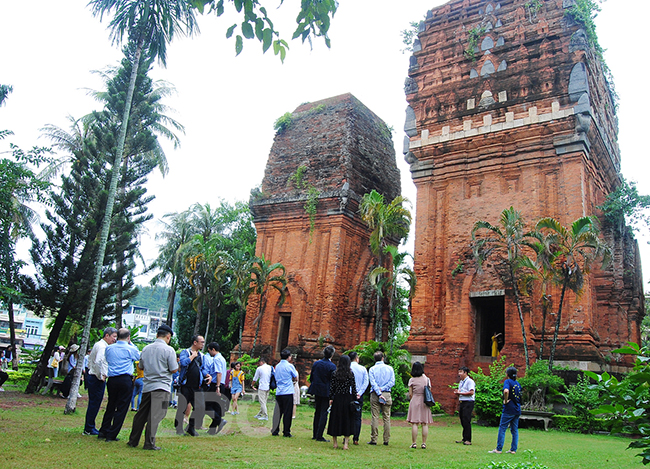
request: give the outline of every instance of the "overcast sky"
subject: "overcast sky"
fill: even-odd
[[[330,30],[332,48],[328,50],[320,39],[315,41],[313,49],[293,40],[284,64],[270,52],[263,56],[258,42],[246,41],[242,55],[234,57],[234,41],[225,39],[225,31],[232,21],[212,15],[200,18],[200,34],[191,39],[176,39],[168,48],[167,69],[156,64],[151,76],[174,84],[178,93],[164,102],[177,111],[173,116],[187,128],[179,150],[163,142],[171,171],[163,180],[158,173],[150,177],[149,192],[157,197],[149,206],[154,218],[142,240],[144,257],[150,261],[157,254],[154,237],[160,217],[168,212],[185,210],[195,202],[216,204],[221,200],[247,200],[251,189],[260,184],[274,135],[273,121],[303,103],[350,92],[393,128],[398,165],[401,171],[403,195],[415,201],[415,191],[402,151],[405,98],[402,87],[408,70],[408,54],[403,54],[400,31],[408,27],[408,22],[423,19],[427,10],[444,2],[440,0],[341,0]],[[80,117],[100,106],[86,95],[85,89],[102,89],[101,79],[90,72],[114,65],[122,58],[120,47],[111,45],[105,23],[92,16],[85,0],[34,0],[27,2],[0,0],[0,84],[10,84],[15,89],[0,112],[0,129],[11,129],[16,134],[7,140],[26,148],[49,143],[39,136],[39,129],[48,123],[67,128],[66,116]],[[639,52],[646,43],[647,19],[650,15],[649,0],[609,1],[602,5],[603,10],[597,20],[599,36],[620,97],[619,120],[623,175],[637,182],[642,193],[650,194],[648,147],[641,142],[644,109],[639,94],[644,88],[645,76]],[[276,0],[265,3],[278,28],[288,40],[292,33],[297,1],[287,1],[275,11]],[[650,252],[647,235],[641,239],[645,267],[646,289],[650,271]]]

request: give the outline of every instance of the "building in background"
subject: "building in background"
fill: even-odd
[[[138,338],[148,342],[152,342],[155,340],[158,328],[166,322],[166,312],[158,311],[152,311],[145,307],[133,306],[129,306],[125,311],[122,318],[124,326],[133,327],[139,327]]]

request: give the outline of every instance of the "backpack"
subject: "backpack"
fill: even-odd
[[[271,378],[270,377],[269,388],[271,390],[275,390],[277,387],[277,382],[275,376],[275,371],[276,370],[272,369]]]

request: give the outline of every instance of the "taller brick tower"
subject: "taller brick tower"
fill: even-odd
[[[521,329],[511,285],[504,284],[493,265],[479,273],[469,251],[471,226],[479,219],[497,223],[501,212],[511,206],[522,212],[529,225],[541,217],[553,216],[566,226],[582,216],[599,214],[597,208],[620,183],[620,159],[614,101],[600,63],[581,26],[566,13],[573,5],[573,0],[453,0],[427,13],[416,40],[405,85],[407,99],[405,153],[417,189],[415,259],[418,287],[412,308],[412,330],[407,346],[418,360],[425,361],[426,372],[437,377],[438,396],[451,407],[453,400],[446,386],[455,381],[458,366],[484,367],[491,362],[490,337],[500,331],[506,340],[501,353],[518,366],[524,365]],[[604,235],[614,251],[614,264],[607,271],[594,271],[587,277],[581,298],[570,295],[565,301],[556,357],[561,363],[585,369],[618,368],[617,358],[609,352],[627,341],[639,341],[639,325],[643,315],[643,292],[637,242],[628,234],[603,225]],[[538,358],[542,328],[539,291],[526,298],[524,317],[532,359]],[[556,314],[547,317],[544,359],[547,355]],[[559,291],[555,289],[553,311],[557,311]]]
[[[278,294],[269,297],[254,352],[279,359],[279,351],[288,346],[298,355],[299,366],[321,356],[322,347],[331,343],[340,352],[364,341],[374,339],[374,294],[366,278],[376,262],[369,248],[369,230],[358,214],[358,207],[362,196],[374,189],[383,194],[388,202],[401,193],[400,180],[390,131],[385,123],[351,94],[339,96],[302,105],[293,112],[291,123],[277,134],[268,161],[260,193],[251,198],[250,204],[258,236],[256,254],[274,263],[279,262],[285,266],[288,279],[287,296],[283,306],[278,304]],[[242,343],[244,350],[251,350],[257,326],[254,322],[258,308],[257,298],[253,298],[248,307]]]

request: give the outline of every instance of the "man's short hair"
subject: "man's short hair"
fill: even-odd
[[[352,351],[348,353],[348,355],[351,361],[355,361],[358,356],[357,352],[353,351]]]
[[[219,344],[216,342],[212,342],[207,345],[208,350],[214,350],[218,352],[220,349]]]
[[[281,351],[280,354],[281,359],[285,359],[284,360],[288,359],[291,354],[291,352],[289,349],[285,349]]]
[[[130,336],[130,330],[127,328],[120,328],[118,331],[118,337],[117,335],[118,340],[125,340],[129,338]]]
[[[517,369],[514,367],[508,367],[506,371],[507,377],[511,379],[516,380],[517,378]]]
[[[191,338],[191,344],[195,344],[194,343],[199,341],[199,337],[203,337],[200,335],[193,335]]]
[[[267,362],[267,361],[266,357],[262,356],[260,357],[259,358],[259,362],[262,363],[266,364]]]
[[[376,351],[373,356],[375,362],[377,362],[381,361],[384,357],[384,356],[383,352],[379,351]]]
[[[112,327],[108,327],[104,329],[103,337],[110,336],[118,333],[118,330],[116,328]]]
[[[463,367],[459,367],[459,371],[462,371],[466,373],[467,374],[469,374],[470,371],[468,367],[466,366],[461,366]]]
[[[329,359],[333,356],[335,352],[335,348],[331,345],[329,345],[324,348],[323,353],[324,358]]]

